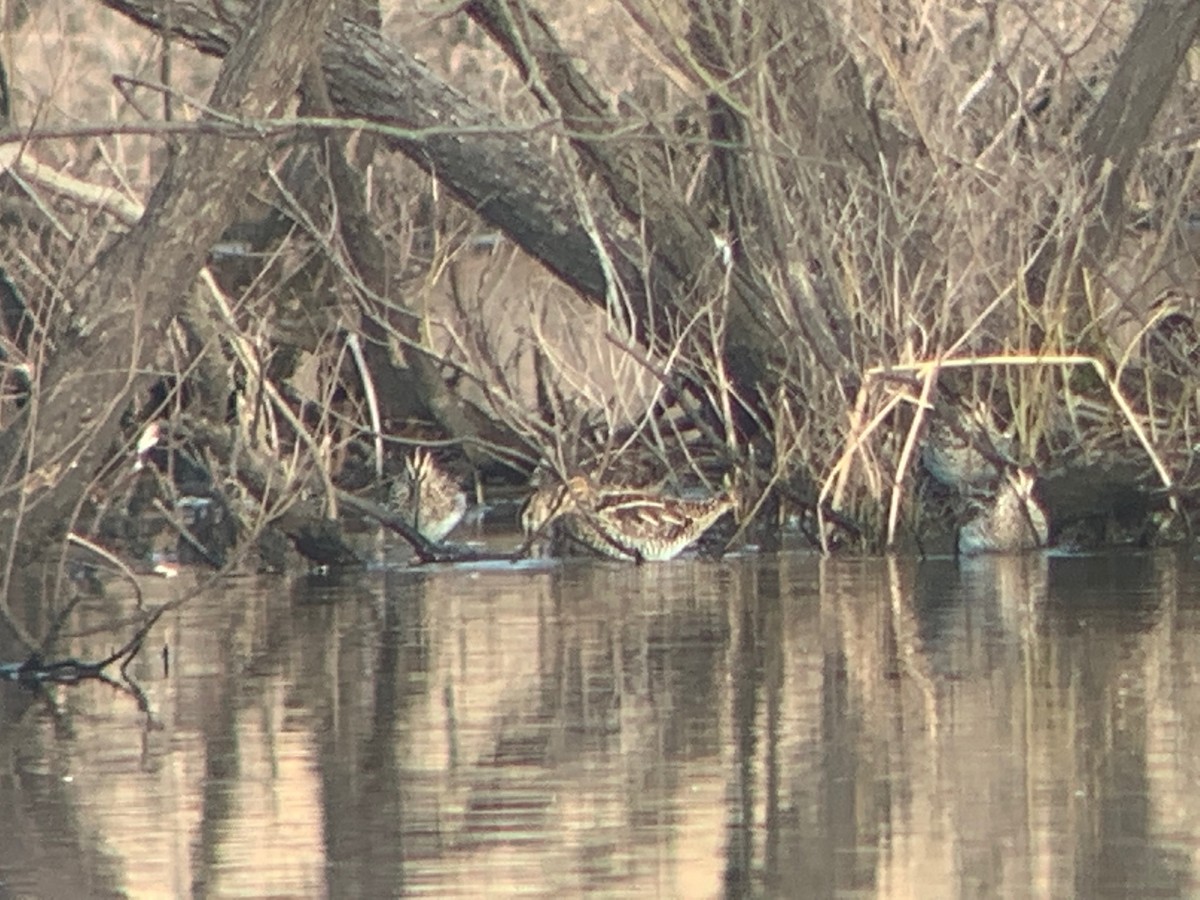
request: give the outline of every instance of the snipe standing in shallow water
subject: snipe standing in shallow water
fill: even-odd
[[[957,544],[959,554],[972,555],[991,552],[1010,553],[1036,549],[1047,545],[1049,535],[1047,517],[1033,492],[1036,482],[1034,474],[1026,469],[1015,469],[1004,473],[997,493],[986,503],[980,504],[979,513],[960,529]]]
[[[456,481],[439,467],[432,455],[427,450],[418,449],[407,459],[405,472],[393,482],[390,500],[394,512],[434,544],[441,541],[460,523],[467,509],[466,493]]]
[[[664,496],[654,492],[625,487],[595,486],[586,476],[575,476],[566,483],[541,488],[528,499],[522,512],[522,525],[527,535],[531,535],[554,523],[560,524],[571,539],[603,556],[634,561],[672,559],[698,539],[724,514],[737,508],[736,494],[729,491],[701,501]]]

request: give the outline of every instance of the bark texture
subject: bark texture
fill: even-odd
[[[785,363],[780,338],[790,331],[762,282],[756,280],[750,267],[736,265],[729,273],[724,272],[703,212],[686,203],[666,170],[665,158],[650,141],[627,140],[628,122],[612,114],[601,93],[584,77],[542,16],[519,0],[475,0],[466,7],[468,13],[492,34],[523,72],[549,113],[563,120],[575,146],[608,188],[609,196],[624,216],[644,227],[660,270],[670,275],[654,279],[654,301],[671,312],[690,317],[704,300],[725,293],[724,280],[728,274],[728,337],[730,355],[745,386],[759,386],[773,369],[777,372]],[[802,320],[803,336],[825,368],[832,372],[842,372],[846,364],[823,318],[813,315]]]
[[[642,245],[623,237],[616,211],[601,209],[594,218],[595,232],[585,226],[579,207],[578,186],[522,132],[442,82],[403,50],[368,27],[345,19],[332,23],[323,48],[322,62],[330,97],[341,116],[359,117],[414,131],[411,136],[390,136],[388,143],[437,176],[465,204],[502,231],[588,299],[607,309],[613,299],[597,240],[611,259],[621,291],[619,308],[628,309],[631,329],[644,341],[652,341],[658,326],[676,312],[691,317],[697,306],[726,291],[714,238],[697,214],[665,190],[650,154],[638,154],[625,142],[611,140],[621,123],[604,113],[598,95],[564,59],[551,33],[525,10],[526,38],[561,85],[555,96],[577,96],[568,111],[579,141],[590,135],[587,145],[624,217],[636,219],[651,231],[649,271]],[[821,364],[848,375],[829,334],[799,335],[775,315],[776,304],[764,286],[739,267],[731,273],[728,290],[729,354],[737,380],[749,388],[777,378],[786,357],[781,348],[802,339],[822,348]],[[223,53],[250,10],[246,0],[223,3],[224,16],[217,20],[205,7],[191,3],[172,4],[168,22],[161,19],[161,0],[102,0],[106,4],[153,28],[167,28],[205,52]]]
[[[92,476],[103,466],[119,433],[119,420],[134,390],[148,380],[156,350],[166,342],[171,319],[180,312],[211,245],[233,217],[246,186],[262,167],[268,150],[264,141],[198,134],[182,142],[152,194],[143,217],[128,234],[103,253],[85,281],[77,286],[69,300],[70,323],[58,336],[56,351],[39,372],[34,398],[21,418],[0,437],[0,461],[7,486],[0,510],[0,546],[11,548],[16,562],[27,561],[63,536]],[[279,115],[293,96],[303,68],[322,38],[331,6],[330,0],[265,0],[243,21],[251,23],[241,35],[230,34],[227,57],[211,97],[211,108],[225,114],[263,119]]]
[[[1097,265],[1114,249],[1126,219],[1125,185],[1188,51],[1200,34],[1200,4],[1190,0],[1164,0],[1145,5],[1121,54],[1104,94],[1080,130],[1078,143],[1083,164],[1083,187],[1097,196],[1097,213],[1083,232],[1079,247],[1065,247],[1057,241],[1046,241],[1031,264],[1026,280],[1032,300],[1040,303],[1054,278],[1053,271],[1062,261],[1079,257],[1088,265]]]

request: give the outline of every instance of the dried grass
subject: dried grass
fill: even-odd
[[[801,22],[787,0],[761,0],[757,18],[728,38],[745,65],[723,83],[714,80],[687,48],[685,4],[644,0],[556,7],[553,21],[568,47],[626,118],[660,143],[675,166],[676,189],[701,204],[699,173],[712,154],[694,128],[705,90],[738,110],[747,129],[744,163],[760,197],[741,247],[778,304],[786,354],[776,397],[739,397],[721,362],[725,323],[722,297],[697,302],[694,316],[672,323],[674,338],[649,349],[633,344],[617,315],[585,308],[531,262],[503,245],[479,251],[483,227],[408,163],[381,158],[373,172],[373,212],[401,276],[393,298],[371,297],[319,220],[274,253],[273,265],[300,273],[316,256],[333,260],[324,319],[312,323],[307,352],[333,362],[347,349],[339,333],[358,330],[369,300],[421,318],[416,344],[435,353],[463,398],[509,424],[528,441],[527,460],[545,459],[560,469],[638,455],[691,481],[712,481],[714,464],[695,455],[697,436],[663,414],[680,375],[705,385],[722,421],[706,423],[709,449],[748,466],[748,448],[737,446],[737,409],[756,410],[770,446],[762,482],[773,485],[821,484],[821,495],[888,540],[894,537],[927,406],[941,370],[970,367],[970,390],[1011,415],[1025,445],[1047,468],[1064,443],[1058,412],[1073,380],[1062,367],[1091,366],[1117,412],[1109,427],[1133,432],[1167,486],[1180,481],[1168,462],[1190,435],[1196,385],[1190,374],[1176,396],[1150,390],[1129,401],[1125,375],[1146,370],[1144,341],[1167,314],[1151,305],[1165,288],[1192,284],[1198,271],[1186,219],[1199,163],[1182,164],[1196,141],[1176,138],[1200,121],[1195,81],[1183,77],[1129,191],[1157,227],[1127,234],[1113,260],[1086,272],[1086,310],[1065,286],[1081,267],[1069,254],[1059,261],[1044,298],[1030,299],[1023,278],[1050,213],[1049,240],[1069,249],[1086,225],[1089,199],[1078,192],[1070,140],[1133,21],[1129,4],[1100,0],[992,7],[961,3],[847,1],[830,7],[835,30],[849,49],[888,144],[874,157],[855,146],[835,155],[836,134],[817,133],[807,112],[837,116],[837,85],[803,81],[820,67],[797,50]],[[46,0],[23,27],[5,36],[17,123],[43,125],[137,121],[160,114],[161,98],[140,90],[136,103],[112,91],[113,73],[154,80],[159,72],[158,39],[97,5]],[[165,144],[151,136],[109,135],[36,144],[20,164],[53,170],[28,176],[29,194],[62,224],[40,247],[0,245],[0,265],[21,276],[39,319],[56,314],[75,276],[148,195]],[[392,4],[384,25],[452,82],[518,123],[545,119],[526,86],[476,28],[439,6]],[[281,284],[270,268],[233,297],[209,284],[222,303],[221,334],[278,414],[288,407],[262,371],[262,356],[279,336]],[[291,421],[288,430],[320,460],[379,428],[377,411],[346,409],[346,423]],[[826,315],[863,381],[857,394],[814,362],[813,349],[798,336],[813,314]],[[203,98],[217,63],[175,46],[172,73],[179,91]],[[325,365],[303,395],[326,407],[342,369]],[[534,136],[572,172],[579,167],[560,134]],[[537,380],[557,405],[551,422],[538,410]],[[415,342],[409,329],[385,322],[397,348]],[[916,395],[881,376],[915,375]],[[581,207],[595,187],[580,173]],[[84,184],[108,193],[108,199],[87,199]]]

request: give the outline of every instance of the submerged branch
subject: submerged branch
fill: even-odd
[[[148,633],[166,611],[174,605],[167,603],[156,608],[123,646],[103,659],[96,661],[83,661],[71,657],[55,660],[45,660],[41,653],[34,653],[23,662],[0,664],[0,680],[14,682],[29,686],[49,684],[73,684],[84,680],[106,678],[105,670],[115,662],[121,660],[121,672],[124,677],[126,667],[139,652]]]

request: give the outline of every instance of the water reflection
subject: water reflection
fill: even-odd
[[[1162,554],[1089,559],[857,560],[787,555],[637,566],[584,562],[381,571],[289,580],[243,579],[188,603],[162,622],[134,668],[155,713],[151,724],[126,695],[90,684],[38,698],[11,688],[0,691],[6,778],[0,780],[10,837],[0,844],[0,881],[6,894],[38,896],[440,896],[598,894],[684,896],[1170,896],[1195,894],[1200,805],[1195,796],[1200,607],[1190,560]],[[83,635],[128,610],[116,599],[91,603],[76,618]],[[77,639],[72,653],[97,658],[120,639],[101,632]],[[189,585],[155,584],[161,601]],[[157,649],[172,651],[168,676]]]

